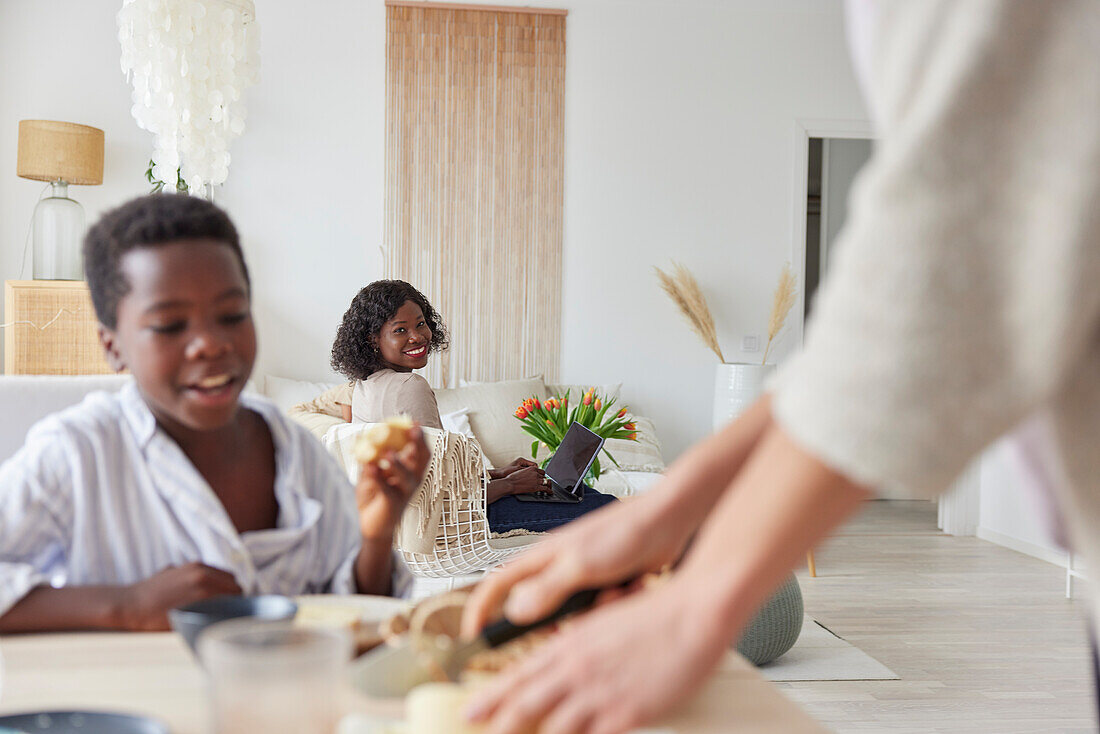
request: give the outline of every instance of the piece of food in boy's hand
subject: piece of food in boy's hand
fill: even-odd
[[[383,453],[390,450],[399,451],[409,443],[413,421],[405,414],[388,419],[382,423],[376,424],[359,436],[355,444],[354,453],[356,460],[361,464],[365,464],[377,462]]]

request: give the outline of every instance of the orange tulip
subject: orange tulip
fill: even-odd
[[[593,398],[591,392],[584,394],[582,402],[585,406],[591,405]]]
[[[637,433],[635,432],[631,432],[627,437],[628,440],[636,441],[637,439]]]
[[[635,423],[631,422],[623,424],[622,428],[623,430],[634,431],[636,427]]]
[[[553,421],[549,419],[545,419],[547,420],[545,421],[547,425],[552,427],[555,425]]]
[[[621,418],[625,417],[627,413],[627,410],[624,406],[618,413],[616,417]]]
[[[539,409],[542,407],[539,400],[538,399],[534,399],[534,407],[535,409]]]
[[[522,420],[527,417],[528,413],[522,405],[515,411],[515,417]]]

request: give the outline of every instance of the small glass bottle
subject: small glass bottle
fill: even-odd
[[[68,183],[60,180],[51,183],[52,189],[49,197],[42,199],[35,208],[33,222],[33,277],[37,280],[82,280],[84,276],[82,257],[82,241],[85,231],[85,217],[83,207],[67,196]]]

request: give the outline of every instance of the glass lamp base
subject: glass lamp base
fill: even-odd
[[[84,276],[82,257],[82,240],[84,235],[85,221],[83,208],[79,203],[67,197],[67,183],[54,181],[50,196],[40,201],[35,208],[33,224],[33,277],[37,280],[82,280]]]

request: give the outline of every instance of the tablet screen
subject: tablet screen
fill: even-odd
[[[548,463],[545,469],[546,474],[557,484],[571,491],[578,485],[602,446],[603,440],[596,434],[575,422],[570,427],[554,455]]]

